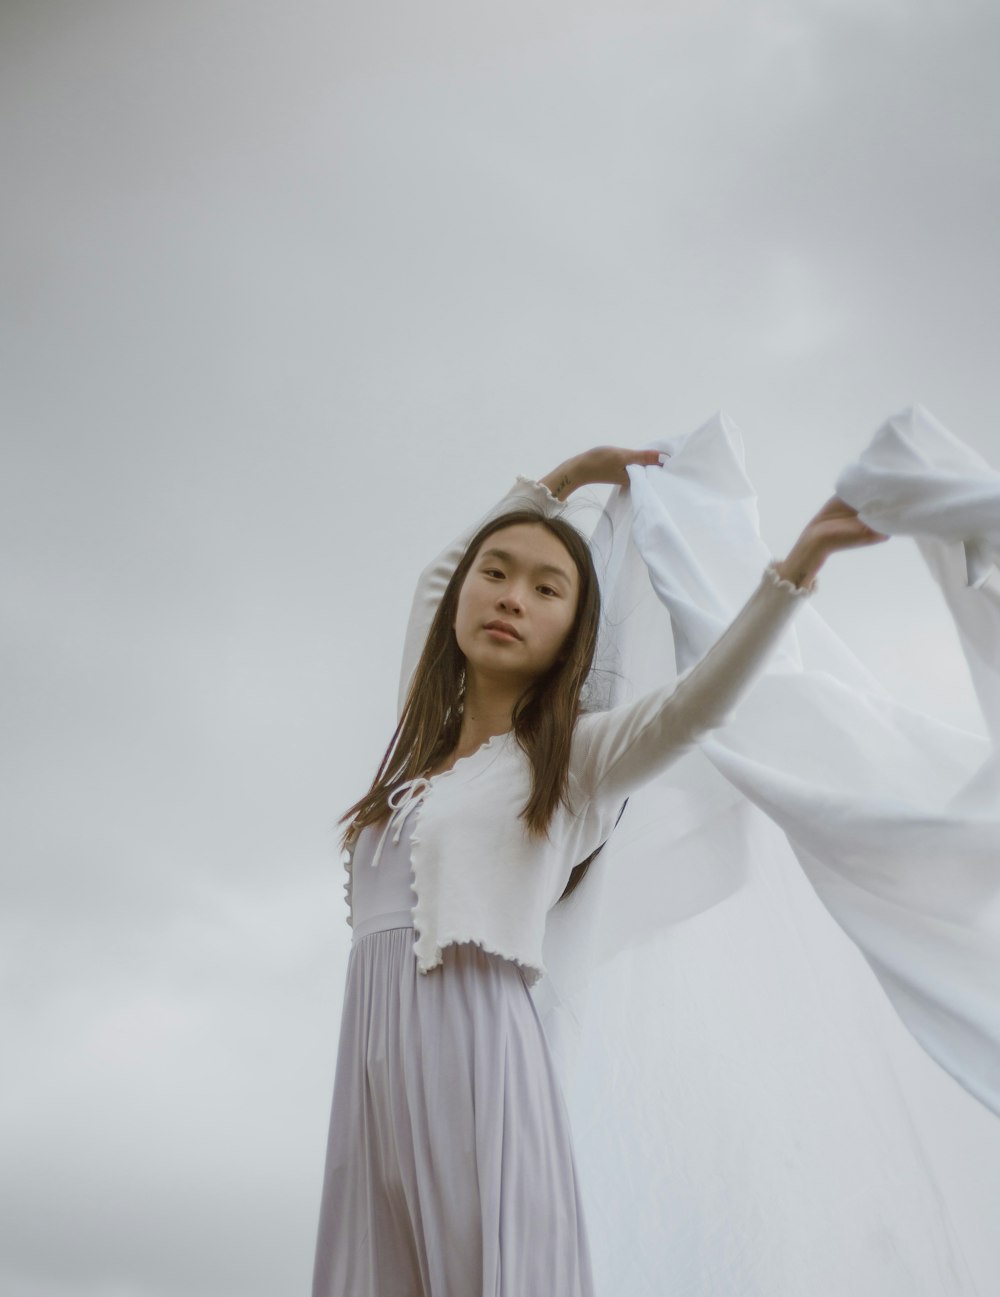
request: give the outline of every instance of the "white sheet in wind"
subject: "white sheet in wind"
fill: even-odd
[[[544,954],[549,975],[533,992],[563,1076],[584,1186],[600,1295],[707,1297],[917,1297],[1000,1292],[1000,1254],[992,1235],[1000,1175],[1000,833],[991,742],[923,715],[893,699],[822,619],[820,591],[799,613],[765,671],[710,740],[631,797],[623,818],[580,889],[550,914]],[[630,489],[613,492],[591,539],[603,587],[606,620],[595,677],[609,706],[665,681],[697,662],[750,594],[767,559],[738,429],[721,414],[691,435],[653,443],[672,455],[665,469],[629,468]],[[981,579],[990,544],[989,505],[976,515],[974,587],[967,586],[966,537],[920,542],[967,644],[996,664],[996,578]],[[925,442],[906,438],[923,413],[893,421],[897,448],[880,432],[843,490],[876,480],[865,466],[879,464],[882,486],[921,448],[928,500],[946,479]],[[897,494],[896,511],[861,516],[885,532],[912,516]],[[991,470],[962,458],[967,485],[988,483]],[[992,669],[980,668],[976,686],[996,699]]]

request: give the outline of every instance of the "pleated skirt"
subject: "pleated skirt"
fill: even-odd
[[[546,1037],[520,967],[469,943],[445,947],[443,964],[425,975],[417,972],[412,925],[355,934],[348,962],[315,1257],[312,1297],[593,1297],[591,1260],[566,1108]]]

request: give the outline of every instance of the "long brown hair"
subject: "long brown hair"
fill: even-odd
[[[575,617],[556,662],[524,690],[512,710],[512,732],[532,765],[532,792],[518,816],[526,822],[529,837],[547,836],[551,819],[560,803],[568,805],[568,772],[573,730],[580,708],[580,697],[594,661],[600,615],[600,587],[587,539],[568,522],[532,509],[518,509],[489,520],[472,538],[444,591],[410,682],[404,707],[369,790],[339,817],[337,824],[352,819],[340,838],[343,848],[366,825],[380,822],[388,811],[387,798],[396,786],[431,769],[454,750],[460,734],[465,661],[453,629],[460,589],[483,542],[497,530],[521,523],[541,524],[560,540],[572,558],[578,571],[578,593]],[[578,886],[596,851],[574,869],[563,896]]]

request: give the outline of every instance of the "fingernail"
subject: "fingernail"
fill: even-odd
[[[660,466],[664,465],[669,457],[668,453],[664,452],[660,452],[658,456]]]

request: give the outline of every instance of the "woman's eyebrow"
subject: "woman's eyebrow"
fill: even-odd
[[[535,572],[551,572],[563,578],[568,584],[572,583],[570,577],[565,570],[553,564],[539,564],[535,566]],[[482,553],[481,558],[496,557],[507,563],[517,563],[509,552],[496,548],[490,548]]]

